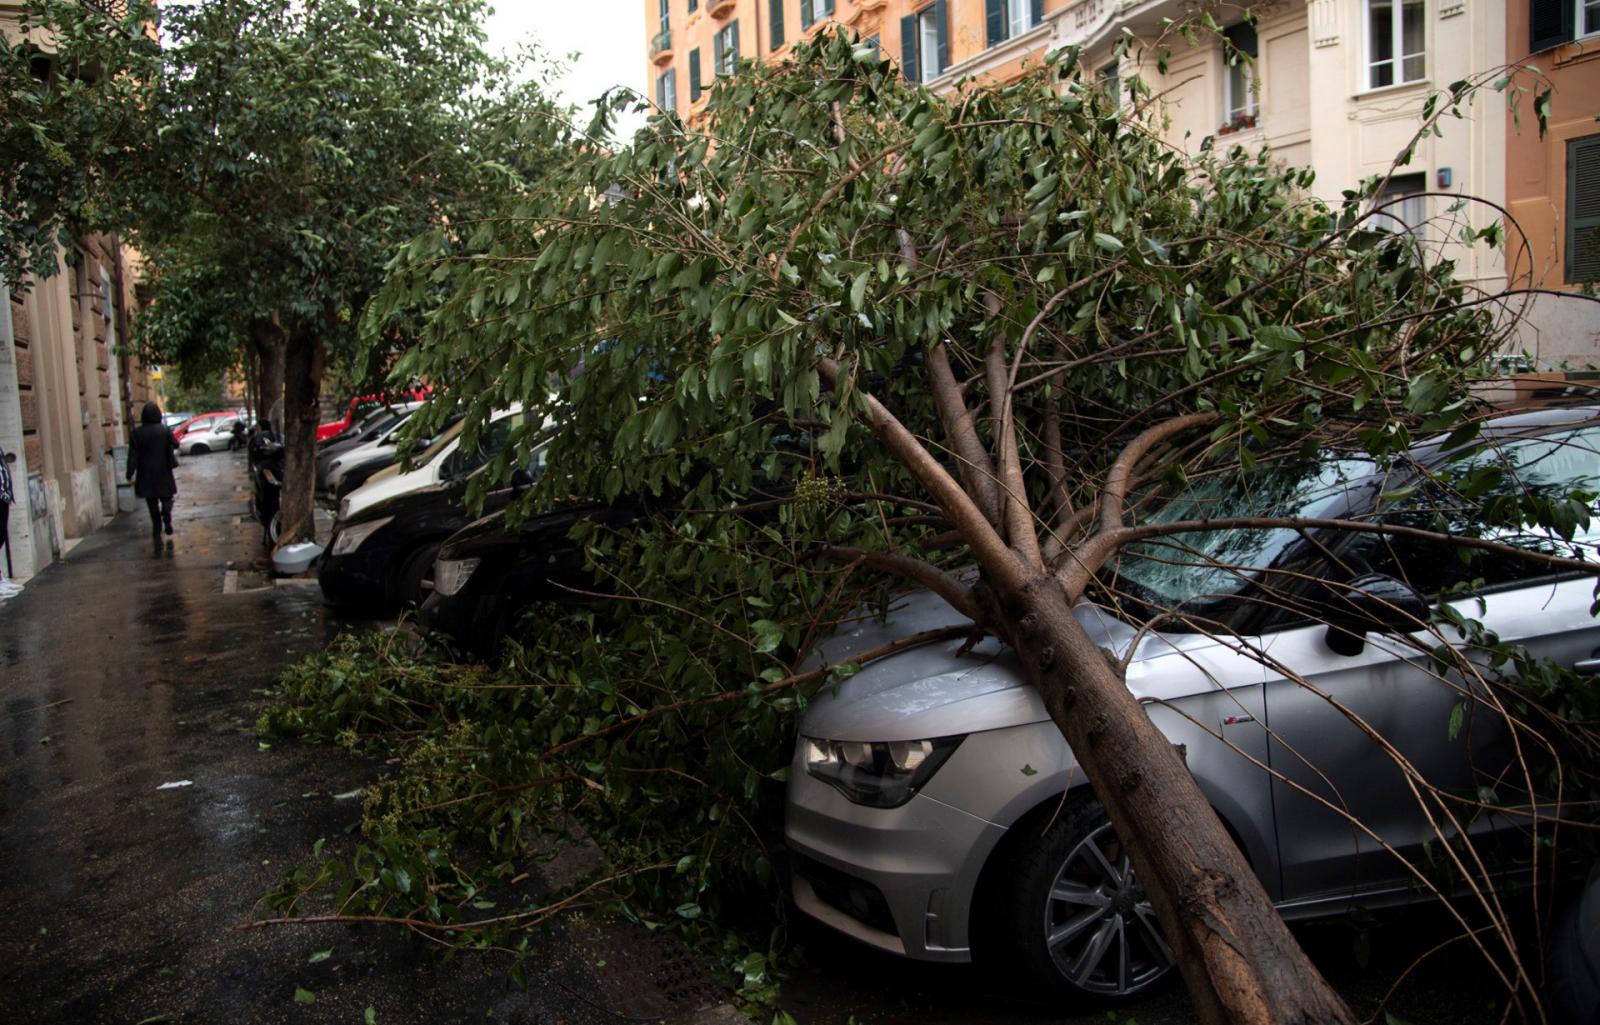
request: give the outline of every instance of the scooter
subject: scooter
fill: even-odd
[[[265,545],[269,548],[275,546],[279,537],[280,521],[279,513],[284,467],[284,444],[266,425],[252,436],[247,448],[252,487],[252,512],[263,528]]]

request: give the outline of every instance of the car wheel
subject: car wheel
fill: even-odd
[[[275,547],[279,539],[281,528],[281,516],[279,512],[275,512],[264,529],[268,547]]]
[[[196,443],[190,450],[190,454],[193,455],[208,454],[210,451],[209,447],[205,444],[201,443]]]
[[[396,590],[398,603],[402,609],[418,607],[426,599],[432,588],[433,565],[440,546],[438,542],[422,545],[407,559],[399,575]]]
[[[1009,891],[995,921],[994,942],[1006,948],[1007,963],[1024,973],[1029,981],[1050,996],[1080,1003],[1116,1001],[1136,996],[1155,987],[1170,974],[1175,959],[1163,938],[1154,912],[1103,807],[1089,795],[1069,799],[1043,836],[1019,837],[1002,880]]]

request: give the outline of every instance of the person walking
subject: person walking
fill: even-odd
[[[9,465],[16,458],[0,447],[0,548],[4,548],[5,556],[4,564],[0,566],[0,600],[12,597],[21,592],[21,586],[7,579],[12,561],[12,553],[9,536],[9,511],[14,499],[13,480]]]
[[[163,423],[160,409],[155,402],[148,402],[143,406],[140,425],[133,432],[129,448],[126,472],[127,479],[134,482],[135,495],[145,499],[151,520],[153,537],[159,543],[163,527],[167,535],[172,535],[173,529],[171,516],[176,487],[173,469],[177,464],[178,443],[170,428]]]

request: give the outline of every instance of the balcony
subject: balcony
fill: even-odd
[[[733,13],[737,5],[737,0],[710,0],[707,6],[709,15],[715,19],[722,19]]]
[[[665,65],[671,61],[673,56],[671,33],[670,28],[664,28],[652,38],[650,46],[650,54],[652,61],[658,65]]]

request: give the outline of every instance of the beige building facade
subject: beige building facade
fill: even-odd
[[[96,530],[118,511],[118,485],[122,478],[121,455],[141,405],[154,394],[149,371],[121,349],[135,306],[136,258],[113,236],[93,234],[58,252],[57,273],[45,278],[27,277],[15,291],[0,284],[0,448],[11,454],[15,502],[8,519],[10,567],[5,576],[25,579],[62,556],[74,542]],[[19,5],[0,2],[0,39],[14,40]],[[49,61],[43,61],[39,73],[49,73]]]
[[[646,0],[647,54],[656,102],[691,117],[703,108],[709,83],[731,67],[730,53],[746,59],[782,59],[795,40],[831,22],[873,41],[910,76],[938,90],[956,89],[964,79],[1007,80],[1058,47],[1079,47],[1087,72],[1117,90],[1130,117],[1139,117],[1172,145],[1193,153],[1203,145],[1267,147],[1278,160],[1315,171],[1314,193],[1331,203],[1373,175],[1389,175],[1375,223],[1413,231],[1442,257],[1455,260],[1459,277],[1489,292],[1506,287],[1508,270],[1502,250],[1459,242],[1463,227],[1481,229],[1499,220],[1508,200],[1508,166],[1532,129],[1515,134],[1502,94],[1486,89],[1419,141],[1402,166],[1395,161],[1419,132],[1428,94],[1525,58],[1530,0],[1276,0],[1264,3],[1199,5],[1183,0]],[[1541,329],[1526,329],[1515,342],[1543,365],[1600,363],[1591,312],[1575,312]],[[1600,84],[1586,76],[1600,71],[1598,60],[1557,88],[1557,140],[1580,131],[1600,131]],[[1228,42],[1205,32],[1193,46],[1168,27],[1203,11],[1211,16]],[[1571,5],[1580,20],[1599,0],[1531,0]],[[1562,142],[1550,141],[1541,160],[1554,167]],[[1531,94],[1522,100],[1522,121],[1532,124]],[[1561,204],[1543,191],[1529,203]],[[1251,62],[1229,61],[1231,51],[1251,54]],[[1586,61],[1559,50],[1553,61]],[[1548,239],[1548,220],[1529,220]],[[1457,207],[1466,196],[1487,201]],[[1574,45],[1587,56],[1593,47],[1581,41]],[[1507,30],[1520,22],[1522,39]]]

